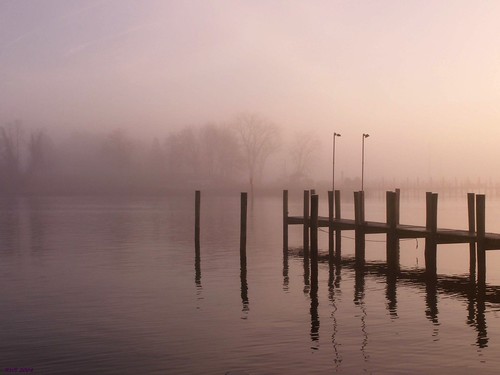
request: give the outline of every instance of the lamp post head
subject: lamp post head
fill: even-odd
[[[369,136],[369,134],[365,133],[363,133],[363,137],[366,138],[370,137]]]
[[[334,137],[338,137],[336,136],[340,137],[342,135],[339,133],[334,133]]]

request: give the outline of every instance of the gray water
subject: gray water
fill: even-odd
[[[239,196],[213,197],[202,195],[202,207],[200,259],[196,262],[194,242],[194,193],[190,196],[159,198],[30,198],[2,199],[0,209],[0,331],[0,367],[5,373],[8,368],[27,368],[38,374],[222,374],[229,372],[254,374],[403,373],[419,374],[446,373],[498,373],[500,365],[500,305],[496,288],[500,283],[500,252],[488,252],[488,296],[478,297],[467,280],[468,264],[468,245],[438,246],[438,283],[432,283],[422,278],[424,241],[401,241],[402,272],[396,280],[385,272],[385,235],[366,236],[367,267],[361,271],[354,268],[350,259],[355,251],[351,233],[344,232],[342,242],[343,263],[332,268],[326,263],[319,264],[319,289],[311,288],[300,252],[302,228],[290,228],[289,253],[285,258],[282,249],[281,198],[257,198],[249,208],[246,273],[240,270],[239,245]],[[467,225],[466,204],[465,199],[439,202],[439,225],[458,229]],[[424,223],[425,200],[402,200],[401,223]],[[500,202],[487,200],[487,230],[500,232]],[[384,220],[384,201],[368,196],[366,207],[368,220]],[[301,196],[291,196],[290,213],[301,214]],[[320,248],[327,252],[327,233],[320,232]],[[352,203],[344,202],[343,215],[352,217]],[[323,214],[327,204],[322,200],[321,209]]]

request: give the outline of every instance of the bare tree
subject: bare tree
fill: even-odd
[[[320,142],[314,133],[305,132],[296,133],[289,150],[291,159],[293,163],[293,171],[290,177],[297,181],[303,180],[308,177],[308,173],[313,163],[315,154],[319,148]]]
[[[242,114],[237,117],[234,127],[239,139],[243,157],[247,170],[251,193],[253,196],[254,183],[261,180],[264,168],[268,159],[273,153],[277,151],[279,144],[279,128],[275,125],[267,120],[255,114]]]

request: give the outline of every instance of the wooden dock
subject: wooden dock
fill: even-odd
[[[317,217],[318,207],[318,198],[308,190],[304,191],[304,210],[302,216],[289,216],[288,209],[288,190],[283,191],[283,239],[284,251],[288,251],[288,225],[303,225],[303,239],[304,255],[309,257],[309,249],[312,261],[317,257],[317,231],[319,227],[329,227],[329,255],[332,262],[341,260],[341,231],[348,230],[355,231],[355,256],[357,264],[363,264],[365,256],[365,234],[382,233],[387,234],[387,264],[395,269],[399,268],[399,239],[416,238],[425,238],[425,260],[426,272],[430,275],[436,275],[437,244],[468,243],[470,251],[470,271],[471,277],[475,277],[477,263],[477,280],[479,284],[484,284],[486,279],[486,250],[500,250],[500,233],[485,233],[485,195],[471,193],[467,194],[469,230],[460,230],[437,227],[437,210],[438,194],[430,192],[426,193],[426,226],[400,224],[399,220],[400,191],[386,191],[386,222],[365,221],[364,198],[364,192],[354,192],[354,219],[341,219],[340,191],[329,192],[328,196],[329,210],[329,217]],[[309,238],[314,240],[309,247]]]

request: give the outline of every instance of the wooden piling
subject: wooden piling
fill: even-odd
[[[309,190],[304,190],[304,199],[303,216],[304,220],[303,227],[303,246],[304,256],[309,256],[309,202]]]
[[[317,280],[318,264],[318,195],[314,194],[311,197],[311,210],[310,229],[311,243],[310,241],[311,251],[311,281]]]
[[[199,287],[201,287],[201,264],[200,243],[200,215],[201,197],[201,193],[198,189],[195,192],[195,284]]]
[[[355,222],[356,226],[357,226],[361,225],[361,217],[360,198],[360,193],[359,191],[355,191],[354,194],[354,210]]]
[[[340,221],[341,217],[341,201],[340,192],[339,190],[335,190],[334,195],[334,203],[335,219]],[[341,258],[341,231],[336,229],[335,234],[335,257],[337,262],[340,262]]]
[[[283,252],[286,253],[288,252],[288,190],[283,190]]]
[[[365,232],[363,227],[364,221],[364,203],[364,196],[362,191],[357,191],[359,192],[354,192],[355,219],[356,226],[355,231],[355,261],[358,266],[364,265],[365,255]]]
[[[240,232],[240,262],[242,266],[246,266],[246,250],[247,228],[247,192],[241,192],[241,199]]]
[[[334,231],[333,227],[334,211],[334,198],[333,196],[334,192],[329,190],[328,195],[329,219],[329,263],[331,264],[333,263],[334,253]]]
[[[485,195],[479,193],[476,197],[476,213],[477,257],[477,280],[479,285],[484,286],[486,282],[486,263],[485,240]]]
[[[201,193],[198,189],[195,192],[195,247],[199,249],[200,239],[200,213]]]
[[[425,240],[425,259],[426,273],[430,276],[435,276],[437,273],[437,244],[436,240],[437,224],[437,205],[438,197],[437,193],[427,192],[426,195],[426,228],[429,233],[428,234]]]
[[[426,195],[426,229],[435,235],[437,228],[437,207],[438,195],[437,193],[427,192]]]
[[[475,233],[476,228],[475,225],[475,193],[467,193],[468,211],[468,221],[469,231],[471,234]],[[469,242],[470,268],[470,272],[471,280],[475,280],[476,266],[476,245],[474,240]]]
[[[400,223],[400,197],[401,193],[399,188],[397,188],[395,189],[396,199],[396,205],[395,209],[396,219],[396,225],[399,225]]]
[[[397,216],[396,218],[397,212],[397,193],[391,191],[387,191],[386,194],[386,220],[387,224],[391,231],[395,231],[397,224]]]
[[[396,230],[398,222],[398,218],[399,214],[398,209],[398,193],[396,192],[386,191],[386,221],[389,228],[386,235],[386,258],[389,271],[394,271],[398,270],[399,266],[399,239],[396,234]]]

